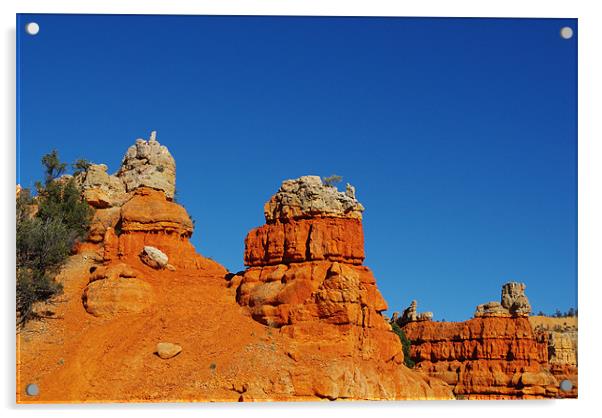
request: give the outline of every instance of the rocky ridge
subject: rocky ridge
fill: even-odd
[[[250,232],[246,240],[245,261],[249,268],[237,275],[229,274],[221,265],[196,253],[189,240],[194,228],[186,209],[173,201],[172,187],[175,183],[175,165],[166,148],[161,146],[153,133],[149,141],[139,140],[129,149],[117,174],[109,175],[105,165],[93,165],[75,178],[89,204],[96,209],[87,242],[82,243],[57,279],[64,285],[64,303],[58,304],[55,313],[61,320],[52,322],[44,332],[19,340],[18,402],[211,401],[375,399],[451,399],[451,389],[441,381],[405,368],[400,341],[380,314],[387,307],[370,270],[362,264],[364,257],[361,207],[350,185],[344,194],[312,177],[289,181],[271,201],[266,225]],[[23,388],[31,381],[40,386],[39,396],[26,397]]]
[[[524,290],[524,284],[512,282],[504,285],[502,289],[502,301],[479,305],[474,318],[463,322],[408,322],[402,328],[411,343],[411,358],[416,362],[416,369],[430,376],[441,379],[452,386],[456,396],[471,399],[510,399],[515,398],[526,399],[564,396],[559,390],[559,380],[552,374],[548,361],[548,346],[545,338],[535,333],[527,316],[530,309]]]
[[[511,282],[503,286],[500,301],[477,306],[474,319],[459,323],[433,322],[431,312],[418,313],[415,301],[400,315],[393,318],[411,341],[410,356],[416,363],[415,371],[405,367],[402,345],[382,313],[388,307],[369,268],[364,265],[363,208],[350,184],[343,193],[313,175],[285,181],[264,207],[266,224],[250,231],[245,240],[245,271],[231,275],[219,264],[197,253],[189,240],[195,229],[186,209],[172,200],[175,189],[175,163],[167,148],[158,144],[154,132],[148,141],[139,140],[129,148],[117,173],[110,176],[106,165],[94,164],[75,178],[89,204],[96,209],[87,242],[83,243],[57,278],[65,287],[65,296],[48,328],[18,339],[18,402],[209,401],[379,399],[448,399],[453,397],[475,399],[541,398],[577,395],[576,328],[533,324],[524,284]],[[34,381],[42,388],[37,397],[24,397],[24,386]],[[576,384],[570,393],[559,392],[558,383],[566,377]]]

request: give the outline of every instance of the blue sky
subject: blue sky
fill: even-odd
[[[178,198],[197,222],[193,242],[199,252],[220,262],[233,271],[242,269],[244,238],[249,230],[264,223],[262,207],[283,180],[309,174],[325,176],[335,173],[356,186],[358,199],[365,205],[364,223],[367,260],[392,311],[403,309],[415,298],[421,310],[433,311],[436,319],[459,320],[470,318],[477,304],[499,299],[501,284],[511,280],[525,282],[534,311],[566,310],[577,305],[577,19],[473,19],[47,15],[19,15],[18,20],[18,182],[27,187],[41,177],[40,156],[56,147],[65,162],[84,157],[116,171],[128,146],[154,129],[176,159]],[[22,30],[29,21],[39,22],[40,32],[34,37]],[[558,34],[563,26],[572,26],[575,36],[567,41]]]

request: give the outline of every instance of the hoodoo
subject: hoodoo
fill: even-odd
[[[325,184],[316,176],[305,176],[298,179],[285,181],[277,192],[265,205],[266,224],[251,231],[245,239],[245,264],[250,267],[244,272],[231,278],[229,284],[237,289],[237,302],[246,308],[256,321],[276,329],[289,340],[287,355],[295,361],[290,371],[292,389],[297,396],[316,396],[329,399],[443,399],[452,397],[449,388],[438,380],[417,374],[404,366],[401,343],[381,314],[387,307],[371,271],[363,265],[364,253],[362,222],[363,206],[357,201],[353,188],[349,185],[345,193]]]
[[[93,164],[84,172],[76,176],[76,180],[80,186],[84,196],[90,205],[96,208],[90,229],[88,249],[101,249],[106,265],[115,262],[126,262],[137,268],[142,266],[140,258],[143,254],[145,247],[153,247],[165,254],[169,259],[171,265],[177,268],[196,269],[226,273],[224,268],[214,262],[197,254],[189,241],[193,231],[193,224],[185,208],[173,201],[175,189],[175,162],[168,149],[156,140],[156,133],[152,132],[150,140],[138,139],[128,150],[123,158],[121,167],[115,175],[106,174],[107,166],[103,164]]]

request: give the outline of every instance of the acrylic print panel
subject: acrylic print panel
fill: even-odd
[[[17,263],[17,401],[22,403],[504,399],[577,397],[576,151],[577,21],[573,19],[473,19],[201,16],[27,15],[17,15],[18,108]]]

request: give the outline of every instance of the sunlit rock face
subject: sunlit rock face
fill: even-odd
[[[154,131],[149,140],[138,139],[135,144],[128,149],[122,161],[121,167],[117,175],[120,178],[128,192],[136,189],[140,187],[146,187],[158,190],[163,191],[168,199],[173,199],[175,191],[175,184],[176,164],[167,147],[161,145],[156,139],[156,134]]]
[[[526,286],[522,283],[510,282],[502,287],[501,302],[491,302],[477,306],[475,318],[462,322],[454,322],[414,321],[405,323],[402,329],[411,343],[411,357],[416,363],[416,370],[443,380],[451,386],[456,396],[471,399],[512,399],[557,397],[559,393],[559,381],[551,371],[548,359],[548,347],[546,338],[535,333],[529,321],[528,314],[531,308],[524,292]]]
[[[318,176],[305,176],[298,179],[285,181],[277,192],[265,205],[266,224],[251,231],[245,241],[245,263],[249,269],[230,278],[229,285],[237,289],[237,302],[246,308],[256,321],[278,329],[280,333],[291,339],[288,355],[295,360],[292,382],[293,390],[301,396],[315,396],[331,399],[351,398],[370,399],[422,399],[451,397],[451,390],[440,381],[412,372],[403,365],[403,351],[399,340],[381,314],[387,307],[371,271],[363,265],[364,249],[362,222],[363,206],[357,201],[353,187],[348,185],[346,193],[339,192],[335,187],[324,185]]]

